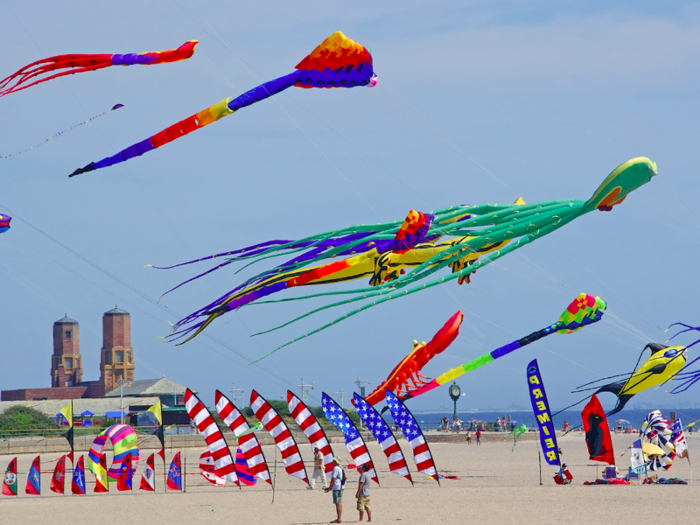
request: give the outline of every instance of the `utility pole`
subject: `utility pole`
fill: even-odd
[[[344,394],[348,393],[341,388],[341,390],[337,392],[336,392],[333,394],[339,396],[340,404],[341,408],[345,409],[344,408]]]
[[[244,389],[239,389],[235,387],[235,383],[232,383],[232,387],[229,391],[232,393],[233,401],[234,405],[238,406],[237,401],[239,399],[243,400],[245,399],[243,395]],[[237,395],[239,394],[236,392],[241,392],[241,395]]]
[[[301,389],[302,397],[302,401],[307,402],[309,397],[309,390],[305,387],[311,387],[311,390],[315,388],[313,383],[309,384],[304,382],[304,381],[303,377],[301,380],[301,384],[296,386]]]
[[[120,376],[118,382],[120,386],[120,423],[123,424],[124,422],[124,415],[123,396],[123,384],[128,381],[124,381],[123,376]]]
[[[358,377],[354,383],[355,384],[357,385],[360,390],[360,395],[363,399],[365,396],[365,388],[362,384],[371,384],[371,382],[370,381],[361,379],[361,377],[358,373]]]

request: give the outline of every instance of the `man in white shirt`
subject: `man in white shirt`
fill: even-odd
[[[332,491],[333,499],[333,503],[335,504],[338,518],[330,523],[341,523],[342,511],[342,498],[344,486],[343,483],[344,473],[341,465],[341,461],[339,457],[333,456],[334,468],[331,474],[331,485],[324,491],[327,492]]]
[[[309,489],[313,490],[316,480],[320,475],[322,483],[323,490],[327,489],[327,480],[325,472],[325,468],[324,459],[323,455],[318,447],[314,447],[314,469],[313,473],[312,478],[309,484]]]

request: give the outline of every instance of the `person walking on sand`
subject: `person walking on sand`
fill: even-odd
[[[471,430],[467,430],[466,435],[466,440],[468,445],[470,446],[471,444]]]
[[[479,430],[477,430],[476,435],[476,442],[477,446],[480,446],[481,444],[481,431]]]
[[[357,504],[357,509],[359,512],[359,522],[363,521],[365,511],[367,512],[368,522],[372,521],[371,517],[370,500],[370,484],[371,478],[369,472],[370,469],[369,464],[365,464],[361,467],[362,473],[359,478],[358,487],[356,494]]]
[[[314,447],[314,469],[311,481],[310,481],[308,489],[313,490],[315,485],[316,479],[320,476],[321,478],[323,491],[327,489],[327,480],[325,472],[324,458],[323,455],[318,447]]]
[[[339,457],[334,456],[333,461],[335,465],[333,470],[331,473],[331,480],[330,487],[324,489],[326,493],[332,490],[333,502],[336,508],[337,515],[337,519],[329,523],[342,523],[342,497],[344,488],[345,476],[344,472],[341,466],[341,461]]]

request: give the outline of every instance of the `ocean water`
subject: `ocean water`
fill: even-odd
[[[471,418],[489,423],[495,423],[498,417],[509,416],[519,425],[523,423],[530,427],[536,427],[537,425],[533,411],[479,411],[477,412],[458,412],[458,416],[462,422],[468,422]],[[644,419],[652,409],[626,409],[609,417],[608,422],[611,429],[617,426],[618,419],[627,420],[634,429],[639,429]],[[663,415],[668,419],[672,411],[680,418],[684,427],[700,418],[700,409],[660,409]],[[581,410],[569,410],[557,415],[553,418],[556,429],[563,428],[564,421],[568,422],[570,426],[576,426],[581,424]],[[451,410],[446,412],[414,413],[415,418],[429,428],[440,423],[441,419],[446,416],[451,420],[453,415]],[[700,430],[700,425],[695,430]],[[628,426],[624,422],[623,427]]]

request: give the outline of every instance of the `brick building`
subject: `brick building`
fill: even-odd
[[[0,393],[0,400],[6,401],[56,400],[63,399],[99,398],[118,387],[120,379],[124,381],[133,381],[135,370],[131,335],[130,314],[116,307],[103,314],[103,346],[100,352],[100,379],[96,381],[82,381],[83,373],[80,350],[79,325],[77,321],[66,316],[53,324],[53,350],[50,369],[51,387],[10,390],[5,390]]]

